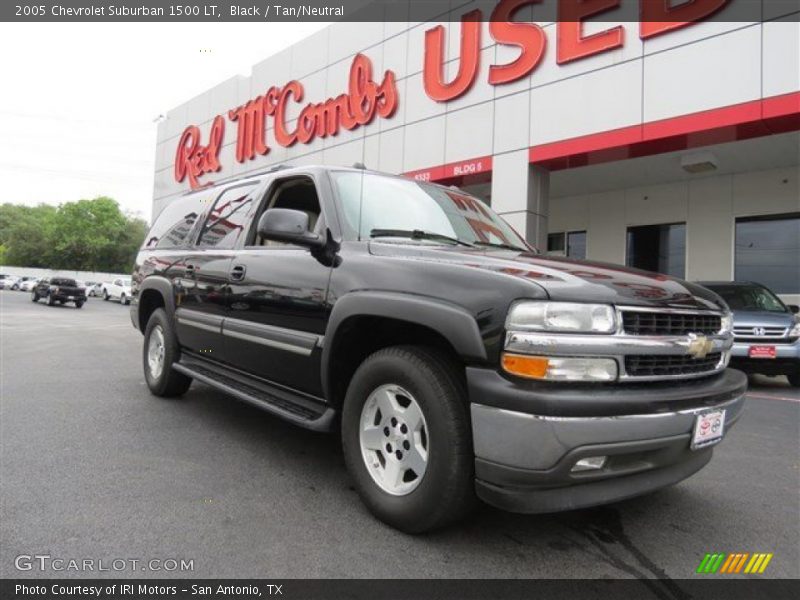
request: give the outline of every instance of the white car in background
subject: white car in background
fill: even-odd
[[[107,301],[111,299],[118,299],[120,303],[126,305],[130,304],[131,296],[131,287],[132,283],[131,279],[117,278],[113,282],[103,284],[102,293],[103,299]]]
[[[40,278],[29,278],[19,284],[19,290],[25,292],[31,292],[38,282]]]
[[[98,297],[103,295],[103,288],[105,284],[102,282],[87,282],[87,286],[86,291],[88,297]]]

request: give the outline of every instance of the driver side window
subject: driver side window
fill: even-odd
[[[309,219],[309,230],[318,233],[324,230],[324,226],[319,199],[315,185],[312,179],[306,176],[301,176],[278,180],[271,186],[252,225],[253,229],[249,238],[249,246],[274,247],[291,246],[287,243],[263,239],[257,233],[258,222],[265,211],[274,208],[280,208],[297,210],[307,214]]]

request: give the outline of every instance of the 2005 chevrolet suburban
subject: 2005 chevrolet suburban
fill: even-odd
[[[480,200],[460,190],[354,168],[282,168],[193,192],[171,201],[156,219],[135,262],[131,318],[143,335],[144,376],[156,396],[177,396],[196,379],[299,425],[322,432],[340,428],[346,464],[364,503],[382,520],[406,532],[422,532],[464,516],[477,497],[496,506],[516,512],[549,512],[607,503],[674,484],[701,469],[742,411],[747,377],[726,367],[732,342],[731,316],[724,302],[710,290],[671,277],[617,266],[541,255]]]

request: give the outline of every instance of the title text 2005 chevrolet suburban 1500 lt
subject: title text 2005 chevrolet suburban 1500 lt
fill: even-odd
[[[195,379],[309,429],[327,431],[340,428],[346,465],[364,502],[377,517],[404,531],[420,533],[464,515],[477,497],[506,510],[533,513],[565,510],[611,502],[674,484],[700,470],[742,411],[747,377],[727,367],[732,340],[730,312],[718,296],[705,288],[662,275],[612,265],[542,256],[480,200],[460,190],[354,168],[284,168],[193,192],[171,201],[156,219],[135,261],[131,321],[144,334],[143,359],[146,382],[155,396],[180,396]]]

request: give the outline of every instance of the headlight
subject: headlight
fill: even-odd
[[[553,381],[613,381],[617,379],[618,370],[616,360],[609,358],[582,358],[534,356],[503,353],[502,358],[502,364],[505,371],[524,378]]]
[[[603,304],[590,304],[559,302],[522,301],[513,305],[506,320],[506,329],[511,330],[529,330],[559,332],[611,333],[616,330],[615,313],[612,306]]]
[[[788,336],[791,337],[800,337],[800,321],[799,321],[795,323],[795,325],[790,330]]]
[[[733,329],[733,316],[731,312],[727,312],[722,315],[721,320],[721,329],[720,333],[723,334],[731,333]]]

